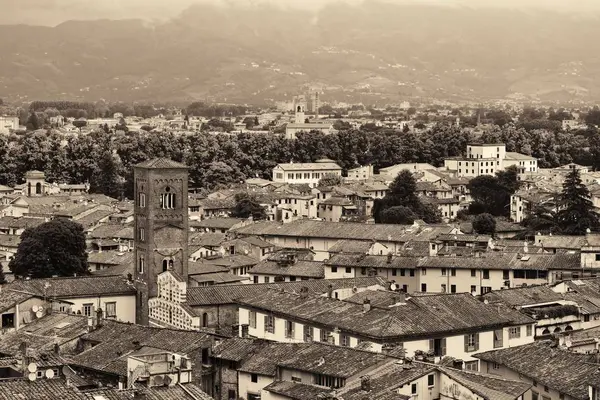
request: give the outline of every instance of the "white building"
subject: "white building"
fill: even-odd
[[[458,177],[475,177],[483,175],[494,175],[497,171],[502,171],[511,166],[516,166],[519,173],[538,172],[537,158],[513,152],[506,152],[506,148],[505,144],[495,143],[497,144],[469,144],[467,147],[467,154],[463,157],[455,157],[444,160],[444,165],[447,170],[454,171]]]
[[[301,132],[305,132],[316,131],[324,133],[326,135],[330,134],[332,130],[332,125],[329,123],[310,123],[306,122],[305,112],[306,110],[306,102],[303,95],[298,98],[300,99],[295,99],[294,112],[295,112],[294,123],[289,123],[286,127],[286,138],[291,140],[296,139],[296,135]]]
[[[19,128],[19,121],[18,117],[17,117],[0,116],[0,134],[8,134],[11,130],[15,130]]]
[[[341,177],[342,173],[342,168],[331,160],[325,159],[312,163],[292,163],[278,164],[273,170],[273,181],[275,182],[291,184],[307,184],[312,187],[316,187],[320,179],[328,175],[335,175]]]
[[[248,336],[289,343],[320,341],[347,347],[360,347],[381,353],[390,347],[400,347],[411,357],[421,352],[429,354],[438,360],[445,356],[450,356],[465,362],[465,369],[478,371],[478,362],[472,355],[477,352],[517,346],[533,342],[535,320],[509,308],[486,305],[467,293],[450,295],[424,296],[408,298],[397,292],[363,291],[343,301],[332,298],[271,290],[252,297],[242,298],[238,301],[240,333],[244,335],[247,324]]]

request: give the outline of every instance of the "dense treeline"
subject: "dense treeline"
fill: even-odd
[[[439,126],[422,133],[407,133],[383,129],[372,131],[349,130],[326,136],[315,132],[300,134],[295,142],[267,134],[212,134],[201,132],[185,135],[178,135],[171,133],[97,132],[65,139],[53,133],[38,131],[25,134],[0,137],[0,184],[13,185],[22,182],[25,172],[32,169],[46,171],[48,181],[79,183],[89,181],[94,191],[117,196],[131,196],[133,165],[151,157],[168,157],[190,165],[190,178],[194,186],[210,189],[238,182],[250,177],[270,178],[272,169],[279,162],[308,162],[323,158],[333,159],[345,170],[361,165],[373,164],[376,169],[399,163],[426,162],[441,167],[445,158],[463,154],[468,143],[479,139],[456,127]],[[600,155],[600,142],[596,134],[590,137],[572,133],[535,131],[530,133],[509,125],[482,136],[485,141],[506,141],[508,151],[519,151],[540,158],[540,167],[552,167],[571,162],[588,164]]]

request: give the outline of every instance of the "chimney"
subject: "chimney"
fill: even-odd
[[[387,254],[387,261],[386,259],[387,264],[391,264],[392,263],[393,255],[391,252]]]
[[[526,255],[528,252],[528,242],[526,241],[524,241],[523,251]]]
[[[248,338],[249,336],[249,325],[247,324],[242,324],[242,337],[244,338]]]
[[[147,398],[146,394],[143,392],[139,390],[135,390],[133,393],[133,399],[142,400],[146,400]]]
[[[363,310],[365,313],[371,310],[371,303],[369,299],[367,298],[365,298],[363,304]]]
[[[28,346],[27,342],[23,341],[22,341],[19,347],[19,350],[22,361],[22,365],[25,370],[26,370],[29,363],[28,356],[27,357],[28,351]]]
[[[96,328],[101,328],[103,325],[103,312],[101,308],[98,308],[96,312]]]
[[[130,283],[134,282],[133,281],[133,277],[131,273],[128,273],[127,276],[127,281]]]
[[[123,376],[119,376],[118,386],[118,390],[120,391],[125,390],[125,377]]]
[[[330,298],[331,299],[333,295],[333,285],[331,284],[329,284],[328,289],[328,298]]]
[[[54,353],[57,355],[61,354],[60,353],[60,347],[58,343],[55,343],[54,346]]]
[[[366,392],[370,392],[371,390],[371,380],[370,376],[366,375],[362,377],[361,378],[361,390]]]
[[[396,297],[397,299],[396,303],[394,304],[406,304],[406,293],[402,292],[398,292]]]

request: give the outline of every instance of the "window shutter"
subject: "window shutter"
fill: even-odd
[[[432,338],[430,341],[429,339],[429,349],[430,351],[434,351],[435,349],[435,342]]]
[[[464,352],[467,353],[468,353],[469,339],[469,335],[464,335]]]
[[[478,351],[479,349],[479,333],[476,333],[475,336],[475,351]]]
[[[268,330],[268,315],[264,315],[264,331],[267,332]]]
[[[445,356],[446,354],[446,338],[442,338],[441,341],[441,356]]]

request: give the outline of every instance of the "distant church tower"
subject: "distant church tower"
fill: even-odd
[[[307,104],[306,99],[304,95],[301,95],[294,98],[294,106],[295,118],[294,123],[299,124],[304,124],[305,122],[305,115]]]
[[[136,323],[147,325],[149,321],[148,300],[157,296],[157,275],[167,270],[171,270],[187,281],[188,269],[188,234],[189,230],[188,213],[188,167],[166,158],[159,158],[140,163],[134,167],[135,228],[134,237],[134,257],[136,265],[134,276],[138,291]]]

